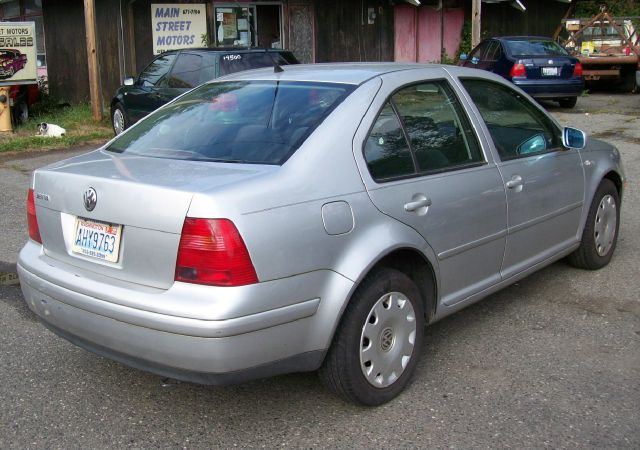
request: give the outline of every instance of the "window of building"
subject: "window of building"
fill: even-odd
[[[248,3],[240,5],[236,2],[227,4],[215,4],[214,13],[214,31],[215,37],[214,41],[217,46],[234,47],[284,48],[282,20],[282,8],[280,3],[262,3],[258,4]]]
[[[35,22],[37,53],[37,58],[38,76],[46,76],[46,58],[44,29],[42,15],[42,0],[5,0],[0,2],[0,20],[19,22]]]

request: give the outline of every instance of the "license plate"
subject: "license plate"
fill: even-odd
[[[543,67],[542,70],[542,74],[545,76],[557,76],[558,74],[558,67]]]
[[[86,256],[110,262],[118,262],[119,250],[122,232],[122,225],[108,223],[77,217],[76,220],[74,239],[72,246],[72,252]]]

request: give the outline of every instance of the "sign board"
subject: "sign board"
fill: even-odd
[[[37,83],[37,62],[35,22],[0,22],[0,86]]]
[[[207,34],[206,17],[206,4],[151,4],[151,11],[152,30],[153,44],[153,51],[156,55],[169,50],[189,48],[203,47],[202,36]]]

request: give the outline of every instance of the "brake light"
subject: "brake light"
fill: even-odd
[[[573,76],[575,77],[579,77],[583,76],[583,68],[581,63],[579,62],[575,64]]]
[[[510,71],[510,76],[511,78],[518,77],[525,77],[526,79],[526,70],[524,64],[520,63],[515,63],[512,67]]]
[[[34,193],[33,189],[29,189],[28,193],[27,204],[27,220],[29,236],[31,239],[41,244],[42,244],[42,241],[37,220],[36,213]]]
[[[178,251],[175,275],[175,281],[220,286],[238,286],[257,283],[258,279],[246,246],[233,222],[227,219],[214,219],[186,218],[184,222]]]

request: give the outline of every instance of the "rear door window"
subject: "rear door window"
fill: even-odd
[[[192,88],[200,84],[201,76],[201,71],[203,63],[203,59],[201,55],[182,52],[178,57],[174,65],[168,80],[169,87],[176,88]]]
[[[395,93],[383,109],[373,126],[364,148],[364,155],[373,178],[379,181],[416,174],[425,174],[458,169],[484,163],[484,157],[474,132],[457,98],[448,83],[442,79],[408,86]]]

